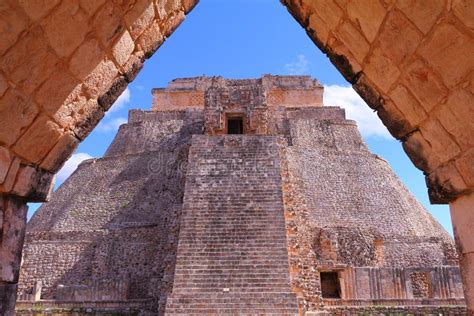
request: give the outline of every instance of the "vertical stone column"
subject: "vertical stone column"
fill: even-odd
[[[36,281],[34,285],[33,292],[33,301],[35,301],[36,302],[41,300],[42,283],[41,279],[40,281]]]
[[[460,197],[450,204],[451,215],[455,238],[458,250],[460,254],[460,262],[461,274],[463,283],[464,293],[469,313],[469,315],[474,315],[474,192],[469,195]]]
[[[14,310],[16,298],[17,285],[19,276],[22,248],[25,234],[27,212],[28,208],[26,205],[26,201],[13,197],[0,196],[0,288],[0,315],[14,315]]]

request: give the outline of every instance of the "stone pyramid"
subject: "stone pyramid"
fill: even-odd
[[[89,312],[183,315],[308,315],[325,312],[334,314],[407,313],[465,313],[457,255],[452,239],[403,185],[385,160],[370,152],[360,136],[355,122],[346,119],[343,108],[323,106],[323,88],[318,81],[305,76],[265,76],[258,79],[233,80],[216,77],[183,78],[174,80],[165,88],[153,90],[152,111],[130,110],[128,123],[122,126],[103,158],[85,160],[32,218],[28,226],[19,287],[18,314],[44,308],[54,309],[65,314]]]

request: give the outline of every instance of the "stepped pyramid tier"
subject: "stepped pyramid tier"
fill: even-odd
[[[28,225],[20,278],[18,315],[51,308],[65,314],[88,312],[105,313],[134,313],[166,315],[287,315],[399,313],[424,314],[464,314],[465,309],[457,255],[452,239],[403,185],[385,160],[371,153],[363,141],[354,122],[345,118],[344,110],[334,106],[323,106],[323,86],[308,76],[264,76],[258,79],[231,80],[220,77],[183,78],[174,80],[165,88],[153,89],[152,111],[130,110],[128,124],[122,125],[103,158],[85,160],[32,218]]]

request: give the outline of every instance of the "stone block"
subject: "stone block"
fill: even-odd
[[[433,72],[429,68],[425,63],[418,59],[408,65],[401,77],[405,85],[416,98],[424,108],[428,114],[434,106],[442,101],[446,97],[448,93],[447,89]]]
[[[0,97],[2,97],[3,96],[5,92],[8,88],[9,85],[8,84],[5,77],[4,76],[0,74]]]
[[[53,188],[53,181],[54,175],[51,173],[31,166],[21,165],[17,175],[15,183],[10,193],[15,195],[20,196],[32,202],[43,202],[47,200]]]
[[[472,2],[469,0],[454,0],[452,3],[452,10],[455,16],[461,20],[468,28],[473,29],[474,29],[474,11]]]
[[[82,90],[84,85],[78,84],[74,89],[67,97],[58,111],[52,115],[55,122],[66,129],[68,129],[75,124],[76,120],[75,115],[81,111],[83,105],[87,100]]]
[[[186,14],[188,13],[197,5],[198,1],[198,0],[181,0],[185,15]]]
[[[111,86],[108,91],[100,96],[99,97],[97,101],[100,106],[106,111],[108,110],[123,92],[126,88],[128,84],[127,80],[124,76],[120,76],[120,77],[115,78]]]
[[[104,114],[104,109],[98,104],[96,100],[90,98],[84,105],[80,114],[80,119],[75,120],[75,124],[73,127],[73,131],[76,137],[83,141],[85,138],[99,122],[103,118]]]
[[[400,72],[395,63],[390,60],[380,48],[375,48],[377,49],[372,50],[371,55],[367,59],[364,65],[364,72],[367,76],[383,93],[387,93],[390,88],[393,84],[398,78],[400,74]]]
[[[422,33],[418,31],[406,17],[398,10],[392,10],[388,15],[380,32],[377,43],[387,57],[391,59],[393,63],[398,65],[408,56],[412,55],[421,41],[422,37]]]
[[[457,168],[459,172],[462,176],[467,185],[471,188],[473,188],[474,186],[474,148],[467,150],[461,157],[457,158],[457,159],[455,163]]]
[[[109,0],[96,14],[92,23],[93,29],[101,43],[107,48],[110,44],[108,44],[112,42],[125,30],[125,26],[122,23],[122,12]]]
[[[307,23],[309,16],[312,12],[308,6],[310,6],[312,2],[306,3],[302,1],[281,0],[281,1],[287,8],[287,9],[290,13],[300,24],[304,29],[307,25]]]
[[[370,278],[371,278],[369,269],[365,269],[361,268],[363,269],[359,269],[355,275],[355,280],[356,284],[355,287],[357,292],[356,297],[359,298],[366,298],[366,299],[370,298]]]
[[[32,202],[43,202],[48,200],[53,188],[53,184],[54,174],[41,169],[26,165],[21,165],[19,172],[12,190],[11,189],[11,194],[22,197]]]
[[[20,167],[20,159],[16,157],[14,157],[7,174],[2,184],[0,184],[0,192],[3,193],[9,193],[13,187],[16,177]]]
[[[414,131],[415,127],[407,121],[406,116],[397,108],[393,102],[389,101],[385,101],[382,107],[377,108],[377,114],[389,131],[395,138],[400,139],[407,135],[408,133]]]
[[[154,91],[153,96],[153,108],[156,110],[181,110],[191,108],[203,108],[204,104],[204,92],[196,91],[189,91],[183,90],[181,91],[175,91],[171,92],[163,91]]]
[[[144,65],[143,61],[144,57],[144,53],[142,51],[138,51],[130,57],[126,64],[123,66],[124,70],[124,75],[128,83],[132,82],[136,77],[143,67]]]
[[[59,2],[59,0],[18,0],[18,4],[22,7],[25,12],[33,21],[37,21],[46,16]]]
[[[79,140],[75,137],[73,133],[64,133],[59,140],[40,165],[40,167],[53,173],[57,173],[72,154],[79,144]]]
[[[63,133],[59,126],[44,115],[42,115],[33,122],[29,128],[18,141],[13,148],[14,151],[24,158],[33,163],[40,163],[47,153],[52,149]]]
[[[92,1],[81,1],[80,4],[81,8],[89,15],[87,16],[93,16],[96,11],[103,5],[106,0],[96,0]]]
[[[377,0],[352,0],[347,4],[346,8],[347,14],[353,23],[357,25],[365,36],[368,41],[372,42],[375,38],[386,13],[384,6]]]
[[[445,7],[445,0],[400,0],[395,2],[396,6],[424,33],[427,34],[431,28],[435,23],[440,16],[443,11]]]
[[[14,283],[18,282],[22,249],[26,226],[26,218],[28,208],[25,201],[14,198],[0,197],[0,208],[2,208],[3,217],[2,234],[0,249],[0,280],[4,282]]]
[[[454,139],[444,128],[436,118],[430,117],[421,124],[420,127],[425,138],[430,144],[434,152],[439,159],[441,163],[445,162],[456,156],[460,153],[460,149],[458,145],[454,140]]]
[[[383,100],[380,94],[374,87],[375,85],[369,80],[365,74],[361,74],[357,81],[353,86],[354,90],[362,97],[369,107],[377,111],[383,104]]]
[[[315,12],[324,22],[329,30],[335,30],[336,26],[340,23],[344,13],[342,9],[337,5],[335,1],[307,1],[306,4],[308,6],[309,12]]]
[[[17,39],[21,32],[25,29],[28,24],[28,21],[25,15],[21,12],[19,12],[10,6],[9,6],[5,0],[0,3],[0,34],[2,34],[2,39],[0,42],[0,55],[2,55],[11,45],[15,43]]]
[[[362,71],[362,68],[345,44],[333,37],[328,40],[328,47],[330,47],[330,51],[328,53],[330,60],[341,73],[347,81],[354,84],[354,80],[357,78],[357,74]]]
[[[135,46],[135,44],[128,31],[125,31],[114,46],[113,45],[112,52],[113,56],[119,65],[123,66],[127,61],[134,50]]]
[[[85,41],[76,51],[73,55],[69,62],[69,68],[72,74],[74,74],[78,79],[82,80],[103,60],[105,56],[105,52],[101,48],[98,41],[93,38]]]
[[[118,70],[112,61],[105,59],[96,67],[84,81],[84,87],[86,92],[90,98],[96,98],[100,95],[106,92],[110,87],[112,83],[114,78],[118,76]]]
[[[160,1],[156,3],[157,9],[158,17],[160,21],[163,21],[170,17],[174,11],[175,11],[179,10],[181,5],[180,0],[167,0],[165,1]]]
[[[469,253],[461,256],[460,262],[461,270],[461,275],[463,282],[464,295],[466,303],[468,310],[468,315],[474,315],[474,253]]]
[[[35,100],[37,103],[42,105],[42,109],[47,113],[53,116],[56,113],[61,110],[61,106],[65,103],[65,101],[70,94],[74,91],[79,84],[79,81],[69,73],[69,71],[65,69],[58,69],[50,76],[46,82],[42,84],[42,85],[35,95]]]
[[[474,147],[474,126],[473,122],[474,114],[474,95],[463,89],[457,89],[452,91],[451,92],[446,103],[437,108],[436,116],[446,130],[455,137],[456,141],[460,146],[461,148],[465,149]]]
[[[133,39],[137,39],[143,32],[151,26],[153,22],[155,17],[155,13],[154,6],[153,2],[148,0],[141,0],[136,3],[130,11],[125,14],[125,20],[130,31],[130,33]]]
[[[43,19],[40,26],[44,29],[45,35],[52,47],[60,57],[69,57],[73,52],[84,40],[89,28],[89,22],[87,17],[80,8],[79,2],[73,1],[62,1],[58,7],[48,16],[48,19]]]
[[[431,204],[444,204],[448,203],[456,198],[465,191],[467,187],[461,175],[454,164],[454,162],[450,162],[439,167],[434,171],[427,175],[425,180],[428,187],[428,192]]]
[[[405,119],[413,126],[417,126],[421,122],[427,118],[427,114],[423,108],[406,87],[400,84],[395,87],[390,93],[389,95],[391,99],[396,105],[400,111],[404,114]]]
[[[181,11],[174,15],[172,16],[167,20],[162,29],[162,33],[164,37],[167,37],[171,35],[174,31],[183,21],[185,17],[184,13]]]
[[[474,67],[474,59],[471,54],[474,50],[474,40],[470,34],[464,34],[452,24],[444,23],[436,26],[432,35],[420,49],[419,52],[430,65],[442,75],[444,82],[448,87],[452,87],[458,84]]]
[[[469,194],[471,195],[462,196],[458,198],[454,201],[450,203],[450,210],[454,233],[458,251],[462,254],[474,253],[474,240],[472,237],[472,233],[474,230],[474,193]]]
[[[5,180],[10,166],[13,159],[11,153],[6,147],[0,146],[0,184],[4,183]]]
[[[28,99],[24,96],[13,89],[9,89],[2,99],[2,102],[0,106],[0,141],[7,145],[12,145],[19,137],[25,127],[29,126],[38,113],[39,111],[37,106],[33,101]]]
[[[112,3],[118,7],[122,12],[126,12],[130,10],[134,5],[137,1],[137,0],[130,1],[128,0],[111,0],[110,3]]]
[[[48,46],[42,32],[41,28],[37,27],[32,29],[16,43],[14,48],[4,55],[0,61],[0,64],[5,74],[8,74],[9,80],[16,84],[26,93],[31,93],[43,82],[48,78],[55,68],[59,61],[55,54]]]
[[[407,138],[403,143],[403,148],[413,163],[417,168],[426,172],[429,172],[435,169],[440,165],[440,161],[432,147],[430,143],[426,141],[422,134],[418,131],[415,131],[407,137]]]
[[[337,29],[338,30],[332,33],[336,36],[339,40],[345,44],[345,45],[356,59],[359,64],[363,64],[362,63],[365,57],[368,53],[370,47],[368,42],[356,27],[352,23],[348,21],[344,21]]]
[[[148,58],[160,47],[164,40],[164,38],[161,32],[160,26],[158,22],[155,22],[152,26],[141,35],[138,40],[138,43],[143,51],[146,59]]]
[[[472,95],[473,94],[474,96],[474,71],[471,75],[469,87],[469,89]]]
[[[321,43],[322,45],[321,49],[324,49],[328,39],[330,30],[327,24],[315,13],[309,17],[309,20],[307,28],[306,30],[314,42],[319,46],[318,43]]]

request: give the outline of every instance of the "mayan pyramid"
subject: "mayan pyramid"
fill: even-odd
[[[385,160],[370,152],[360,136],[355,122],[345,118],[344,109],[323,105],[323,88],[318,81],[306,76],[264,76],[258,79],[233,80],[216,77],[183,78],[174,80],[165,88],[153,89],[153,105],[151,111],[131,110],[127,124],[122,125],[103,158],[85,160],[36,213],[28,225],[19,286],[18,313],[44,308],[59,310],[64,313],[100,312],[182,315],[313,315],[324,312],[342,315],[379,313],[446,314],[462,315],[465,311],[457,254],[452,239],[403,185]]]

